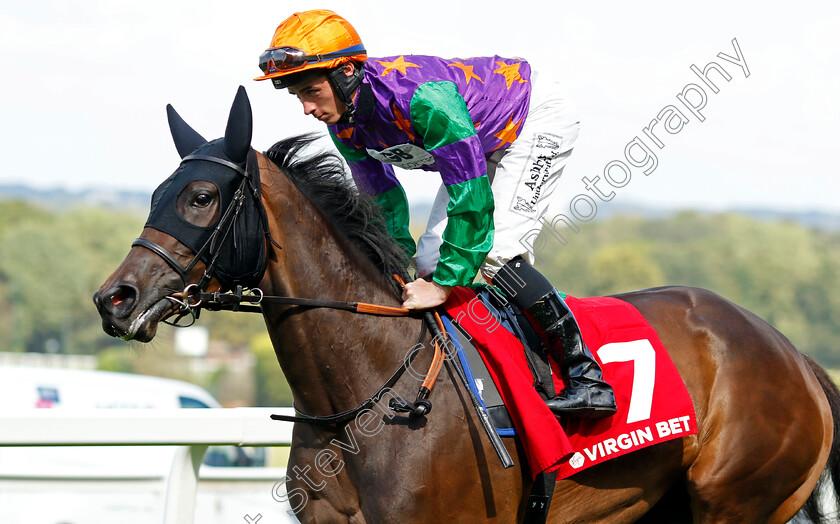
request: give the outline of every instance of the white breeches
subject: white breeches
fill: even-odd
[[[580,124],[576,107],[567,99],[556,82],[542,81],[535,74],[528,116],[520,134],[509,148],[492,154],[487,164],[495,205],[493,217],[495,230],[494,245],[481,266],[481,271],[485,279],[490,279],[509,260],[519,255],[534,265],[533,240],[541,228],[551,199],[556,197],[555,189],[577,138]],[[432,207],[426,231],[419,239],[415,259],[418,277],[432,274],[436,267],[443,235],[447,222],[446,210],[449,200],[445,187],[441,184]]]

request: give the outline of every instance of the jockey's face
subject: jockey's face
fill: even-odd
[[[307,77],[300,82],[289,87],[288,91],[299,99],[303,106],[305,115],[310,115],[327,124],[336,124],[347,110],[347,106],[338,99],[325,73],[319,73]]]

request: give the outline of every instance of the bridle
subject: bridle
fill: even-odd
[[[201,309],[262,312],[260,305],[263,301],[312,308],[328,308],[381,316],[424,316],[429,317],[430,313],[417,312],[407,309],[356,302],[347,302],[290,297],[267,296],[258,288],[253,288],[246,294],[241,285],[237,285],[234,292],[205,292],[218,265],[220,255],[230,235],[236,220],[242,212],[247,194],[251,195],[259,209],[260,219],[266,239],[276,248],[283,249],[270,235],[265,209],[252,182],[253,178],[248,168],[257,164],[252,162],[245,168],[231,161],[214,156],[194,154],[183,158],[181,164],[196,160],[216,163],[232,169],[242,176],[240,184],[212,233],[188,264],[184,266],[167,250],[153,241],[143,238],[136,238],[132,244],[150,250],[166,262],[180,277],[184,286],[183,291],[165,297],[178,308],[174,314],[178,315],[174,321],[162,320],[167,324],[177,327],[189,327],[195,322]],[[315,424],[330,425],[348,422],[380,400],[408,369],[419,352],[419,347],[408,354],[397,369],[375,394],[353,409],[327,416],[312,416],[301,413],[297,416],[272,415],[272,419]],[[445,342],[436,324],[431,329],[440,341],[435,346],[435,353],[430,370],[414,403],[401,399],[392,399],[390,405],[395,411],[411,413],[418,416],[424,416],[432,409],[428,397],[442,365],[443,353],[438,344]],[[210,260],[198,282],[191,284],[189,275],[206,253]],[[417,346],[426,338],[427,322],[421,322],[421,330]],[[189,314],[192,321],[185,325],[178,323]],[[402,277],[395,275],[401,283]]]
[[[153,241],[143,238],[135,239],[131,247],[138,246],[148,249],[163,259],[181,278],[184,288],[180,295],[166,297],[178,306],[180,315],[174,322],[163,321],[177,327],[186,327],[193,324],[197,316],[194,311],[200,304],[200,300],[191,302],[197,293],[204,292],[212,277],[223,249],[236,221],[244,207],[246,192],[250,187],[250,192],[257,201],[263,217],[265,212],[253,186],[251,174],[241,166],[228,160],[209,155],[192,154],[183,158],[181,164],[191,161],[206,161],[222,165],[233,170],[243,177],[240,184],[215,228],[209,237],[186,266],[182,265],[169,251]],[[211,260],[206,266],[204,272],[197,283],[190,283],[189,275],[205,254],[209,254]],[[192,315],[192,322],[187,325],[181,325],[176,322],[188,314]],[[266,236],[271,238],[264,220],[262,220]],[[270,240],[279,248],[279,244]]]

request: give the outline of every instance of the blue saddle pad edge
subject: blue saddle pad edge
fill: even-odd
[[[442,321],[451,341],[457,349],[456,353],[467,378],[468,386],[475,395],[484,410],[488,409],[483,399],[480,394],[473,374],[462,346],[461,346],[455,329],[448,316],[441,315]],[[495,428],[500,437],[512,437],[517,435],[516,428]]]

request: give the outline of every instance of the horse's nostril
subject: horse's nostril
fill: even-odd
[[[114,316],[121,317],[127,316],[132,310],[135,304],[138,292],[134,286],[123,284],[111,289],[102,299],[104,305]]]
[[[129,294],[124,288],[119,288],[111,297],[111,303],[114,307],[118,307],[125,301]]]

